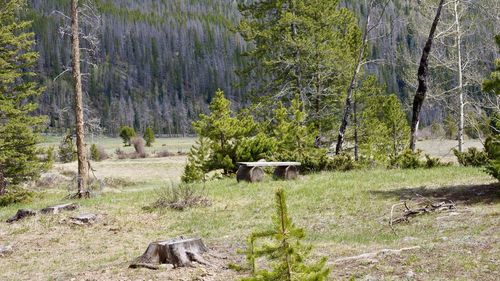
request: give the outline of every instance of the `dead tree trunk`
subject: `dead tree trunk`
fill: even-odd
[[[412,115],[411,131],[410,142],[410,149],[415,152],[416,146],[417,132],[420,118],[420,114],[423,103],[425,99],[428,87],[427,83],[428,71],[428,58],[430,54],[434,37],[435,32],[440,19],[442,9],[444,4],[444,0],[440,0],[436,15],[433,21],[429,35],[423,50],[419,66],[418,73],[418,86],[415,97],[414,96]]]
[[[0,164],[0,196],[4,195],[6,193],[6,189],[7,183],[4,174],[4,166]]]
[[[75,102],[76,132],[76,140],[78,160],[78,194],[81,198],[85,192],[87,183],[88,167],[87,163],[86,150],[84,138],[83,96],[82,89],[82,82],[80,68],[80,48],[79,35],[78,4],[78,0],[71,0],[71,33],[72,55],[72,73],[74,86]]]
[[[202,258],[201,254],[208,251],[208,250],[200,238],[196,238],[192,239],[174,239],[162,241],[158,241],[150,243],[147,249],[142,256],[139,257],[128,267],[133,268],[144,267],[154,269],[156,269],[159,264],[171,264],[175,267],[183,267],[190,266],[193,261],[206,265],[209,264]]]

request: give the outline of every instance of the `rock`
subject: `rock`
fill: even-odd
[[[15,215],[7,220],[6,222],[8,223],[12,223],[23,219],[27,217],[35,216],[37,212],[31,209],[19,209]]]
[[[12,253],[13,251],[12,247],[7,245],[0,245],[0,257],[3,257],[7,255]]]
[[[410,279],[411,279],[415,278],[416,274],[411,270],[410,270],[406,273],[406,277]]]
[[[73,203],[69,203],[67,204],[57,205],[55,206],[47,207],[41,210],[41,213],[46,214],[56,214],[60,212],[62,210],[69,211],[77,209],[79,207],[77,204]]]

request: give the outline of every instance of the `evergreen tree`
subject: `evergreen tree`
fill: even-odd
[[[181,180],[186,183],[196,182],[205,180],[205,174],[209,171],[207,165],[211,154],[210,151],[210,141],[204,137],[200,136],[196,142],[196,143],[190,150],[188,157],[188,162],[184,169],[184,172],[182,176]]]
[[[100,153],[98,148],[96,144],[92,144],[90,150],[90,155],[92,160],[96,161],[100,161],[101,159]]]
[[[41,140],[39,133],[44,122],[44,117],[34,117],[30,114],[37,109],[37,104],[32,100],[40,94],[42,90],[37,83],[33,82],[35,74],[31,71],[39,55],[31,50],[34,44],[34,34],[26,32],[32,22],[23,21],[17,16],[25,4],[25,1],[17,0],[2,0],[0,10],[0,196],[5,194],[8,190],[9,185],[16,185],[29,180],[35,179],[46,167],[45,163],[37,156],[41,152],[37,145]]]
[[[485,80],[483,83],[483,90],[486,92],[492,92],[496,94],[496,95],[500,95],[500,59],[495,60],[495,70],[491,73],[490,78]],[[495,37],[496,43],[498,47],[500,51],[500,34]]]
[[[120,134],[118,135],[122,138],[124,145],[125,146],[131,146],[131,139],[136,136],[136,133],[134,129],[128,126],[122,126],[120,130]]]
[[[252,269],[252,277],[241,279],[248,281],[265,281],[269,280],[290,281],[305,281],[309,280],[314,281],[326,280],[329,273],[329,269],[325,268],[326,258],[323,258],[318,262],[311,264],[307,264],[305,259],[312,247],[302,245],[300,242],[305,236],[304,230],[295,226],[289,216],[287,207],[285,194],[283,189],[279,188],[275,193],[275,214],[273,218],[273,224],[272,228],[266,231],[252,233],[248,241],[247,258]],[[256,260],[261,257],[266,257],[270,263],[271,270],[263,269],[257,269],[256,264]],[[255,246],[258,239],[269,239],[274,243],[259,247]]]
[[[258,85],[256,92],[268,98],[276,98],[287,101],[299,96],[309,119],[318,129],[325,131],[332,128],[333,117],[338,113],[338,101],[343,90],[347,88],[348,78],[360,44],[360,34],[354,14],[347,9],[339,7],[339,0],[269,0],[265,1],[251,1],[239,6],[243,17],[238,26],[238,30],[245,40],[252,43],[254,48],[249,50],[247,55],[250,59],[247,68],[242,71],[242,77],[250,80]],[[263,102],[263,98],[259,96],[259,102]]]
[[[239,141],[243,138],[252,136],[256,129],[256,125],[252,117],[246,114],[236,117],[232,116],[230,101],[224,97],[224,93],[218,89],[209,107],[210,111],[210,115],[201,114],[199,121],[193,122],[193,126],[197,134],[210,140],[210,148],[212,155],[209,161],[208,166],[209,170],[218,169],[222,169],[227,173],[235,171],[237,159],[236,149]]]
[[[274,112],[274,120],[269,125],[269,130],[272,136],[276,139],[277,145],[276,151],[274,155],[275,160],[280,161],[297,161],[303,164],[299,167],[304,171],[316,171],[323,170],[326,165],[326,150],[322,149],[316,147],[315,142],[317,134],[317,130],[313,126],[307,125],[306,120],[307,116],[302,108],[302,104],[298,96],[292,102],[288,109],[280,102]]]
[[[73,140],[73,134],[68,129],[68,131],[61,141],[59,145],[58,153],[59,159],[61,162],[65,163],[69,163],[75,161],[77,156],[76,153],[76,147]]]
[[[155,137],[153,129],[151,127],[147,127],[145,130],[144,135],[144,139],[146,142],[146,146],[150,148],[155,141]]]

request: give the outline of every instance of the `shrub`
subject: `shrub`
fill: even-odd
[[[146,142],[146,146],[150,148],[155,141],[155,137],[154,132],[151,127],[147,127],[145,130],[144,135],[144,139]]]
[[[17,203],[29,202],[32,198],[34,194],[33,192],[23,188],[16,186],[10,186],[3,195],[0,196],[0,207],[6,206]]]
[[[105,150],[104,147],[100,146],[101,145],[92,144],[90,151],[91,157],[92,160],[96,161],[100,161],[105,160],[109,158],[109,156]]]
[[[209,171],[208,166],[208,162],[210,154],[209,140],[200,136],[195,145],[191,149],[188,155],[188,162],[185,167],[184,172],[181,179],[184,183],[188,183],[201,181],[205,181],[205,174]]]
[[[420,162],[421,154],[422,150],[418,150],[414,152],[408,149],[402,153],[396,156],[391,159],[390,166],[394,168],[409,169],[415,169],[420,168],[423,166],[421,160]]]
[[[164,157],[171,157],[176,155],[178,155],[167,150],[162,150],[164,151],[159,151],[155,153],[155,157],[161,158]]]
[[[468,149],[468,150],[464,152],[459,152],[457,149],[453,149],[453,152],[457,158],[458,162],[463,166],[468,166],[477,167],[486,166],[488,163],[488,155],[485,151],[481,151],[478,149],[474,147],[473,147]]]
[[[121,127],[119,136],[122,138],[125,147],[126,146],[130,146],[131,144],[131,139],[136,136],[135,130],[133,128],[126,126],[122,126],[124,127]]]
[[[275,213],[272,228],[261,232],[253,232],[248,239],[247,259],[252,270],[252,277],[241,279],[251,281],[282,280],[290,281],[295,280],[326,280],[329,273],[329,269],[325,268],[326,258],[312,264],[306,264],[305,259],[310,252],[312,246],[304,246],[299,242],[305,237],[304,230],[295,226],[289,217],[284,190],[280,188],[275,193]],[[270,263],[265,269],[257,269],[256,264],[256,260],[264,256]],[[262,247],[257,247],[256,242],[259,240],[270,240],[271,243],[267,243]]]
[[[498,180],[500,180],[500,135],[495,135],[497,136],[492,136],[487,138],[485,145],[485,150],[488,156],[489,160],[489,161],[486,167],[486,171],[492,176],[496,178]]]
[[[356,168],[356,164],[354,160],[351,155],[345,153],[341,153],[343,154],[336,155],[331,158],[328,164],[328,170],[347,171],[352,170]]]
[[[76,153],[76,149],[75,145],[73,141],[72,135],[69,131],[63,138],[60,143],[59,146],[58,152],[59,160],[64,163],[67,163],[75,161],[77,157]]]
[[[145,148],[145,142],[143,138],[139,137],[136,137],[132,139],[131,142],[133,144],[135,151],[135,152],[139,158],[146,158],[147,156]]]
[[[148,211],[168,208],[181,211],[191,207],[202,206],[206,206],[210,205],[210,201],[201,193],[203,193],[201,189],[197,189],[194,185],[188,184],[183,183],[175,186],[173,185],[168,186],[162,189],[161,190],[158,195],[158,199],[151,205],[143,208]]]

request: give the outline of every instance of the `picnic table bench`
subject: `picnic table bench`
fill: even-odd
[[[302,164],[299,162],[238,162],[239,167],[236,174],[237,180],[239,182],[243,180],[250,182],[257,182],[262,181],[264,174],[262,167],[276,167],[274,173],[274,177],[280,179],[285,179],[287,180],[296,179],[299,173],[297,167]]]

